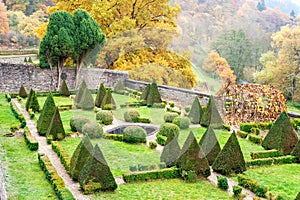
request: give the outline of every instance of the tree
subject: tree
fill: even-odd
[[[102,47],[105,43],[105,36],[99,26],[97,22],[84,10],[79,9],[74,12],[74,17],[73,17],[75,29],[74,36],[74,51],[73,58],[76,63],[76,83],[75,88],[78,84],[78,77],[81,69],[84,63],[84,59],[86,58],[88,54],[92,52],[93,49],[96,49],[96,45]]]
[[[234,173],[241,173],[245,171],[246,171],[246,166],[243,154],[240,147],[240,146],[236,135],[234,131],[229,138],[225,145],[221,151],[218,155],[212,166],[213,170],[224,175],[228,175]]]
[[[29,95],[28,95],[25,107],[26,111],[30,110],[29,109],[31,99],[34,92],[35,91],[31,88],[29,92]]]
[[[269,84],[274,85],[275,82],[276,84],[276,75],[278,68],[278,63],[277,58],[274,52],[273,51],[269,51],[261,55],[260,62],[262,66],[262,70],[258,72],[257,72],[253,75],[254,77],[255,82],[262,84]]]
[[[97,95],[95,101],[95,106],[99,108],[100,108],[104,97],[105,97],[106,91],[106,90],[103,83],[100,83],[99,90],[98,88]]]
[[[294,129],[286,112],[287,111],[283,111],[279,117],[277,119],[264,139],[262,143],[262,146],[266,149],[276,149],[280,151],[281,153],[285,155],[290,154],[296,145],[298,141],[298,137]]]
[[[195,124],[199,124],[203,115],[203,110],[199,101],[199,98],[196,96],[194,100],[190,111],[188,115],[189,119],[190,118],[192,123]]]
[[[228,63],[233,70],[237,78],[237,80],[243,80],[243,70],[245,66],[250,66],[249,64],[251,60],[250,61],[252,50],[252,45],[250,40],[246,34],[244,30],[240,29],[241,30],[232,30],[224,33],[219,36],[212,45],[214,50],[222,57],[226,59]]]
[[[72,16],[70,13],[63,11],[58,11],[51,14],[46,34],[43,38],[41,42],[40,49],[41,59],[46,59],[46,60],[52,70],[52,64],[55,64],[57,67],[57,89],[61,88],[60,87],[61,81],[61,76],[63,69],[64,63],[68,57],[72,56],[74,51],[74,40],[73,36],[75,28]],[[45,61],[41,61],[44,62],[45,64]]]
[[[258,2],[257,7],[258,10],[261,11],[266,10],[265,0],[261,0],[261,2]]]
[[[51,93],[49,93],[45,102],[42,110],[37,123],[37,128],[39,135],[46,135],[48,128],[49,127],[55,112],[56,108],[55,103],[53,97]]]
[[[194,171],[197,175],[198,176],[202,176],[207,177],[211,174],[210,172],[210,168],[207,160],[204,154],[196,140],[195,136],[194,135],[191,131],[185,142],[182,149],[180,154],[175,164],[183,170],[190,171]]]
[[[9,30],[9,21],[7,17],[6,10],[4,3],[1,0],[0,5],[0,35],[3,34],[7,36],[8,36]]]
[[[108,105],[111,106],[111,109],[115,109],[116,107],[116,105],[115,100],[114,100],[110,89],[109,89],[107,90],[106,91],[106,92],[101,104],[101,108],[104,109],[106,109],[104,108]]]

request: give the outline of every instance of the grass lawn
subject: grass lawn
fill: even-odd
[[[171,179],[169,180],[159,180],[148,182],[130,183],[132,184],[119,185],[117,190],[112,193],[99,193],[91,196],[92,199],[140,199],[165,199],[180,200],[184,199],[213,200],[225,200],[234,199],[229,196],[227,192],[221,190],[207,181],[202,179],[197,180],[195,183],[188,183],[178,179]]]
[[[23,137],[15,138],[17,137],[3,137],[1,134],[9,132],[9,127],[13,124],[19,124],[19,121],[14,118],[10,110],[9,104],[6,101],[5,97],[1,93],[0,98],[0,122],[1,126],[0,143],[0,159],[4,166],[6,187],[8,198],[12,200],[20,200],[18,199],[27,200],[35,199],[39,196],[39,199],[56,199],[56,196],[50,184],[46,179],[44,174],[39,166],[36,152],[33,152],[28,149],[26,145]]]
[[[295,102],[294,106],[293,103],[291,101],[287,101],[286,106],[287,104],[288,111],[298,113],[300,113],[300,104],[297,102]]]
[[[249,169],[245,172],[244,173],[249,177],[261,184],[268,187],[268,191],[269,191],[274,195],[279,195],[283,197],[285,199],[295,199],[295,198],[300,190],[300,180],[299,182],[300,174],[299,176],[300,168],[300,164],[285,164],[287,165],[270,166],[251,169]]]

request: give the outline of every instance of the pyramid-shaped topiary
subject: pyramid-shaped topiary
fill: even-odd
[[[203,115],[201,119],[200,124],[205,127],[211,126],[211,127],[215,129],[222,128],[223,126],[223,121],[216,106],[215,101],[213,96],[210,96],[208,104],[206,110]]]
[[[20,86],[22,87],[20,87],[18,95],[22,98],[26,98],[28,95],[23,85]]]
[[[28,112],[29,109],[31,98],[34,92],[35,91],[31,88],[29,92],[29,94],[27,98],[26,105],[25,103],[25,108]]]
[[[153,80],[152,85],[151,83],[149,91],[146,102],[148,106],[149,105],[153,105],[155,103],[160,103],[162,102],[160,94],[158,89],[157,84],[155,80]]]
[[[46,134],[47,138],[51,138],[51,139],[56,141],[57,140],[63,140],[65,137],[65,133],[58,108],[56,107],[55,111],[53,116],[49,127]]]
[[[40,110],[40,108],[38,100],[35,92],[33,90],[33,95],[32,93],[31,97],[28,110],[31,109],[32,109],[33,112],[39,112]]]
[[[277,119],[262,142],[262,146],[266,149],[275,149],[279,150],[282,154],[286,155],[291,153],[298,141],[298,138],[296,133],[294,129],[286,112],[284,110],[279,117]]]
[[[203,152],[207,159],[209,163],[209,165],[212,165],[221,150],[220,145],[216,137],[214,130],[209,126],[204,134],[201,139],[199,143],[199,144],[201,147]]]
[[[119,94],[123,94],[124,92],[125,86],[124,85],[124,81],[123,80],[119,80],[114,87],[114,92]]]
[[[143,91],[141,95],[141,100],[145,100],[146,102],[150,89],[150,84],[147,84]]]
[[[93,148],[93,146],[91,142],[90,141],[89,137],[85,136],[81,141],[74,152],[71,158],[70,165],[70,173],[73,179],[73,180],[77,181],[80,173],[90,154],[92,154]]]
[[[188,115],[188,116],[193,124],[199,124],[203,115],[203,110],[200,104],[199,100],[200,99],[196,96],[194,100],[190,111]]]
[[[84,91],[85,89],[86,88],[87,88],[86,82],[83,80],[79,87],[79,88],[75,97],[74,102],[76,108],[81,108],[80,102]]]
[[[190,133],[184,144],[179,156],[176,162],[177,167],[181,168],[183,170],[190,171],[194,171],[198,176],[202,176],[207,177],[210,175],[210,169],[209,164],[204,154],[196,140],[195,136],[194,136],[193,132],[190,132]]]
[[[81,109],[86,110],[91,110],[93,109],[95,105],[94,104],[94,100],[92,95],[88,88],[85,88],[83,94],[81,98],[80,105]]]
[[[45,102],[42,110],[37,123],[37,128],[39,135],[43,135],[42,136],[46,135],[47,131],[49,127],[55,112],[56,108],[55,103],[53,97],[51,93],[49,93]]]
[[[101,104],[101,107],[103,110],[106,105],[111,105],[113,109],[114,107],[115,109],[116,104],[114,100],[110,89],[109,88],[106,92],[106,93]]]
[[[224,175],[228,175],[234,173],[241,173],[245,171],[246,171],[246,167],[244,158],[237,138],[235,132],[233,132],[226,143],[224,147],[218,155],[215,161],[212,166],[213,170]]]
[[[299,140],[292,152],[291,154],[294,156],[296,156],[298,161],[300,162],[300,140]]]
[[[298,192],[298,193],[295,200],[300,200],[300,192]]]
[[[60,92],[61,96],[67,97],[70,96],[70,92],[67,85],[65,80],[64,79],[60,88]]]
[[[97,95],[95,101],[95,106],[99,108],[100,108],[104,97],[106,93],[106,90],[103,83],[101,83],[97,92]]]
[[[180,154],[181,150],[176,137],[174,137],[163,149],[160,159],[160,161],[165,163],[167,167],[170,167],[175,166],[176,162],[177,159]]]
[[[117,185],[108,165],[98,145],[96,145],[93,150],[93,152],[88,158],[84,165],[82,170],[81,171],[78,179],[80,186],[85,192],[102,191],[114,191],[117,187]]]

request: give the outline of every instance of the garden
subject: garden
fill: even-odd
[[[44,92],[35,92],[32,88],[28,93],[22,85],[18,94],[0,95],[2,120],[1,144],[3,152],[1,157],[8,174],[5,178],[9,199],[31,199],[35,194],[25,194],[32,190],[40,192],[41,199],[73,199],[77,198],[52,165],[47,155],[35,152],[41,146],[36,137],[44,138],[59,158],[67,173],[79,186],[83,194],[92,199],[138,199],[142,198],[147,199],[169,198],[180,199],[242,199],[247,196],[271,199],[300,199],[300,187],[297,173],[300,169],[300,145],[297,130],[300,126],[300,119],[290,119],[284,111],[279,113],[276,121],[253,123],[240,123],[239,127],[227,125],[220,116],[213,96],[210,97],[207,105],[201,105],[198,96],[186,108],[162,98],[155,82],[150,83],[142,92],[125,88],[121,80],[112,88],[106,88],[102,83],[97,90],[89,90],[84,80],[77,91],[69,91],[67,84],[63,81],[60,91],[50,93]],[[210,181],[209,177],[217,175],[217,182]],[[46,179],[38,166],[46,173]],[[30,125],[30,121],[34,123],[34,129]],[[22,175],[30,172],[30,176]],[[16,173],[19,169],[22,173]]]

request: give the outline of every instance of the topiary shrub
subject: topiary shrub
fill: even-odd
[[[177,160],[176,161],[176,166],[181,168],[182,170],[189,171],[193,171],[195,172],[197,176],[202,176],[207,177],[211,174],[210,172],[210,168],[208,162],[196,140],[195,136],[194,136],[193,132],[190,132],[190,133],[184,144],[179,156]]]
[[[82,132],[82,129],[85,124],[91,121],[87,118],[83,116],[75,115],[77,116],[72,116],[70,120],[70,126],[72,131],[75,132]]]
[[[148,93],[147,100],[147,105],[153,105],[155,103],[160,103],[162,102],[160,94],[158,89],[157,84],[155,80],[153,80],[151,85],[150,86],[149,95]]]
[[[228,175],[234,173],[241,173],[245,171],[246,171],[246,166],[244,158],[238,141],[235,132],[233,132],[230,137],[221,151],[218,155],[212,166],[213,170],[224,175]]]
[[[119,80],[114,87],[114,92],[120,94],[124,94],[125,90],[125,88],[123,80]]]
[[[70,96],[70,92],[67,85],[65,79],[64,81],[63,79],[62,84],[60,88],[60,92],[61,96],[67,97]]]
[[[30,108],[34,113],[35,111],[35,113],[40,111],[40,108],[38,100],[35,92],[33,92],[33,95],[32,93],[31,97],[28,110],[27,110],[28,112]]]
[[[48,128],[50,125],[52,118],[54,115],[56,108],[55,103],[53,97],[51,93],[49,93],[45,102],[42,110],[37,123],[37,128],[39,135],[43,135],[42,136],[46,135]]]
[[[70,165],[70,175],[72,176],[73,180],[77,181],[78,179],[78,177],[82,169],[90,154],[92,154],[93,147],[88,137],[84,137],[76,148],[71,158]]]
[[[138,111],[136,110],[130,109],[132,110],[128,110],[124,112],[124,120],[127,122],[138,122],[140,115]]]
[[[300,141],[298,141],[297,145],[296,145],[291,154],[292,155],[296,157],[297,157],[297,161],[300,162]]]
[[[145,101],[147,101],[147,99],[150,89],[150,84],[147,84],[143,91],[141,95],[141,99]]]
[[[254,128],[259,128],[259,125],[254,122],[249,122],[247,123],[241,123],[240,126],[240,130],[243,131],[248,132],[246,133],[251,133],[251,129]]]
[[[116,105],[112,104],[107,104],[103,106],[102,110],[115,110],[116,109]]]
[[[96,138],[100,138],[103,134],[103,130],[102,125],[101,127],[98,123],[94,122],[89,122],[85,124],[82,129],[82,133],[92,139]]]
[[[106,93],[106,90],[103,83],[101,83],[97,92],[97,95],[95,101],[95,106],[99,108],[101,108],[101,105],[104,97]]]
[[[229,188],[228,181],[226,177],[218,176],[217,177],[217,184],[219,188],[223,190],[227,190]]]
[[[29,91],[29,92],[26,103],[25,108],[27,111],[28,111],[31,99],[32,94],[33,96],[34,90],[31,88]]]
[[[22,84],[19,90],[18,95],[22,98],[26,98],[28,95],[23,85]]]
[[[221,150],[221,148],[214,131],[210,126],[208,128],[202,137],[199,143],[200,146],[209,163],[209,165],[212,165]]]
[[[175,118],[179,116],[177,113],[166,113],[164,116],[164,121],[167,123],[172,123]]]
[[[100,124],[108,125],[112,124],[113,120],[113,115],[111,111],[103,110],[98,112],[97,112],[96,116],[96,120],[99,121]]]
[[[28,61],[29,63],[33,63],[31,56],[30,58],[29,56]]]
[[[180,129],[188,129],[190,124],[190,119],[187,117],[176,117],[172,122],[172,123],[177,125]]]
[[[238,186],[233,186],[233,191],[234,197],[239,197],[240,196],[242,192],[242,188]]]
[[[74,102],[76,108],[81,108],[80,101],[81,103],[81,99],[85,89],[87,88],[86,82],[83,80],[79,87],[79,88],[75,97]]]
[[[213,96],[210,96],[208,104],[206,109],[202,117],[200,122],[201,126],[207,127],[210,126],[215,129],[222,128],[224,123],[220,115],[218,110]]]
[[[161,125],[159,130],[157,136],[159,135],[167,137],[167,139],[165,145],[166,145],[175,137],[177,138],[179,134],[179,127],[177,125],[170,123],[165,123]]]
[[[138,126],[129,126],[125,128],[123,134],[123,141],[129,143],[146,143],[146,138],[147,134],[145,130],[142,128]]]
[[[150,141],[149,144],[150,149],[156,149],[157,145],[157,143],[153,141]]]
[[[59,111],[57,107],[56,108],[53,116],[49,127],[46,134],[46,135],[48,139],[48,137],[55,141],[59,140],[63,140],[65,137],[65,132],[61,119]]]
[[[93,152],[89,156],[82,169],[78,178],[79,183],[81,188],[82,188],[85,193],[89,193],[97,191],[114,191],[117,187],[117,185],[109,167],[98,145],[97,145],[93,148]]]
[[[103,110],[106,105],[112,105],[110,107],[112,108],[110,109],[115,109],[116,107],[116,105],[111,93],[111,90],[107,90],[105,95],[101,104],[101,107]]]
[[[91,93],[90,92],[88,88],[85,88],[82,96],[80,101],[80,105],[81,109],[86,110],[93,110],[95,106],[94,104],[94,100]]]
[[[199,124],[203,115],[203,111],[201,106],[200,103],[199,98],[196,96],[193,102],[192,106],[188,115],[188,116],[193,124]]]
[[[294,199],[296,200],[300,200],[300,191],[297,195],[298,196]]]
[[[266,149],[276,149],[280,151],[281,153],[285,155],[290,154],[296,145],[298,141],[298,137],[294,129],[286,112],[284,110],[275,122],[268,133],[264,139],[262,143],[262,146]]]
[[[160,161],[165,163],[167,167],[170,167],[175,166],[176,162],[177,159],[180,154],[181,150],[177,140],[177,138],[175,138],[169,142],[163,149],[162,153],[161,154]]]

